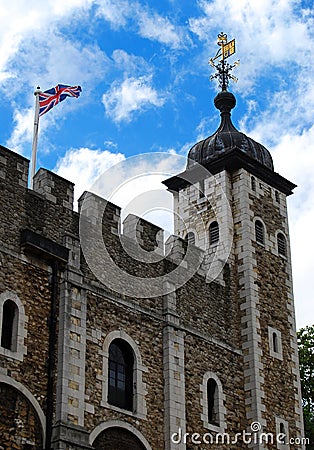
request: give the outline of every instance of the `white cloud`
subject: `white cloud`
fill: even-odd
[[[26,143],[30,144],[32,140],[33,136],[34,113],[34,109],[30,108],[24,110],[16,109],[14,112],[13,120],[14,124],[14,128],[12,133],[6,144],[12,150],[19,153],[23,153],[23,144]],[[29,148],[31,147],[29,144]]]
[[[171,233],[173,232],[172,197],[161,182],[167,178],[183,170],[186,163],[186,157],[177,155],[175,151],[140,154],[126,159],[122,153],[112,153],[107,150],[93,150],[88,148],[70,149],[64,157],[60,158],[54,170],[59,175],[75,183],[75,203],[85,190],[92,192],[114,203],[122,208],[122,220],[130,213],[135,214],[157,224]]]
[[[218,48],[213,45],[214,34],[222,31],[217,26],[217,17],[223,17],[224,29],[228,31],[228,38],[236,38],[237,54],[244,63],[238,68],[239,80],[239,90],[245,95],[255,82],[257,77],[261,75],[261,71],[273,70],[275,64],[282,69],[287,63],[291,72],[291,65],[303,67],[309,65],[312,43],[310,32],[313,20],[309,17],[296,12],[294,0],[267,0],[259,2],[248,0],[227,0],[223,3],[218,0],[210,1],[201,0],[199,4],[202,10],[202,16],[190,19],[190,29],[203,41],[210,43],[213,56]]]
[[[67,40],[60,35],[47,33],[49,34],[41,35],[40,40],[29,39],[21,44],[21,53],[17,53],[10,64],[10,77],[23,80],[18,83],[12,83],[12,79],[7,79],[3,84],[4,93],[10,100],[14,109],[13,129],[7,144],[22,153],[30,153],[30,144],[33,127],[34,103],[33,90],[39,82],[42,90],[50,89],[58,83],[82,86],[82,94],[79,101],[68,100],[48,113],[50,126],[55,125],[57,119],[64,118],[68,111],[79,107],[88,100],[89,91],[93,89],[95,84],[109,68],[109,58],[96,46],[81,47],[80,43],[74,43]],[[44,138],[43,132],[47,126],[47,120],[45,115],[40,121],[40,140]],[[30,106],[26,114],[24,110],[20,113],[20,108],[17,104],[23,98],[25,104]],[[24,92],[30,93],[26,96],[18,98],[24,85]],[[98,101],[101,102],[101,94],[99,93]]]
[[[109,65],[109,58],[95,45],[83,46],[78,42],[73,42],[58,33],[54,32],[45,31],[38,37],[31,36],[22,43],[20,47],[20,51],[12,58],[8,66],[11,78],[16,79],[22,78],[22,82],[14,83],[10,79],[2,86],[5,91],[7,96],[13,98],[21,88],[23,84],[27,86],[33,86],[39,83],[43,89],[48,89],[58,83],[74,85],[79,84],[88,86],[101,78],[108,69]]]
[[[98,9],[96,14],[102,17],[111,24],[111,26],[115,29],[120,27],[125,26],[132,13],[132,9],[128,1],[120,0],[97,0]]]
[[[114,82],[111,86],[108,92],[103,95],[103,103],[106,110],[106,114],[116,122],[127,121],[131,120],[132,114],[137,111],[141,111],[146,108],[154,106],[155,107],[160,107],[164,104],[164,100],[152,86],[152,76],[143,76],[139,78],[127,78],[122,83]]]
[[[40,36],[42,32],[46,33],[46,30],[52,30],[59,21],[68,19],[73,20],[74,17],[79,15],[82,9],[92,4],[93,0],[70,0],[65,3],[60,0],[46,0],[44,7],[40,0],[21,0],[18,2],[7,2],[0,7],[0,83],[13,76],[7,65],[20,49],[21,44],[25,42],[31,35]],[[36,54],[34,54],[34,62],[36,59]]]
[[[130,54],[125,51],[121,49],[115,49],[112,54],[112,58],[116,66],[119,70],[123,71],[125,77],[130,76],[138,76],[144,73],[149,74],[153,71],[149,63],[142,57],[136,55]]]
[[[147,11],[141,11],[138,15],[139,30],[139,34],[143,37],[160,42],[174,48],[179,48],[184,45],[184,34],[181,29],[177,27],[169,21],[169,19],[161,16],[155,13],[151,13]]]
[[[111,167],[125,159],[124,155],[120,153],[113,153],[107,150],[83,148],[78,149],[70,149],[61,159],[60,157],[54,170],[54,171],[61,176],[75,183],[75,201],[79,198],[85,190],[90,190],[97,178]]]
[[[182,27],[176,25],[169,20],[169,18],[162,16],[155,11],[149,8],[144,6],[138,2],[129,2],[122,0],[97,0],[98,8],[98,15],[102,16],[115,29],[128,26],[132,26],[137,33],[142,37],[164,44],[175,49],[184,47],[191,42],[186,30]]]
[[[298,185],[292,196],[288,198],[288,207],[290,226],[290,231],[292,258],[292,265],[294,280],[294,288],[297,322],[298,328],[309,324],[312,309],[312,289],[313,267],[314,241],[313,229],[314,217],[314,204],[313,200],[314,184],[313,170],[314,164],[314,125],[309,130],[305,131],[300,135],[294,134],[288,134],[282,137],[279,142],[274,148],[272,152],[274,160],[275,170]]]

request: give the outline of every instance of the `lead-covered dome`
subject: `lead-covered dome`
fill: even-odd
[[[274,169],[272,158],[270,153],[264,146],[237,130],[232,123],[230,110],[234,108],[236,104],[236,100],[233,94],[227,91],[222,91],[215,97],[214,101],[215,107],[221,111],[221,122],[219,127],[215,133],[207,138],[195,144],[190,150],[188,156],[187,168],[191,168],[195,162],[205,166],[226,153],[232,152],[233,149],[238,149],[242,151],[251,158],[269,169],[273,171]]]

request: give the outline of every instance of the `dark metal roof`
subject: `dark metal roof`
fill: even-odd
[[[234,126],[231,120],[231,110],[236,104],[236,100],[233,94],[227,91],[222,91],[215,97],[214,101],[216,108],[220,110],[221,114],[221,122],[219,127],[215,133],[207,138],[195,144],[190,150],[188,156],[187,169],[191,168],[195,162],[201,165],[205,166],[218,158],[220,158],[227,152],[236,148],[240,150],[254,160],[273,171],[274,169],[272,158],[270,153],[264,146],[237,130]]]
[[[174,191],[178,191],[188,185],[193,184],[204,178],[204,171],[203,167],[211,174],[214,175],[226,169],[230,174],[241,168],[244,168],[257,177],[287,195],[291,195],[296,185],[283,177],[266,166],[258,162],[236,147],[234,147],[223,153],[220,157],[208,162],[206,165],[202,166],[196,163],[181,173],[168,179],[163,181],[169,190]]]

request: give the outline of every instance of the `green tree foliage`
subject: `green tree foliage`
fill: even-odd
[[[314,325],[303,328],[298,331],[298,344],[299,352],[300,370],[302,394],[303,410],[304,417],[305,435],[309,439],[310,445],[306,447],[310,450],[314,449]]]

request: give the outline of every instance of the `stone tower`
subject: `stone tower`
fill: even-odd
[[[238,315],[230,316],[230,330],[237,322],[238,344],[243,356],[243,371],[245,406],[245,415],[248,422],[257,422],[264,432],[295,434],[297,429],[302,433],[302,411],[300,405],[300,386],[293,297],[290,246],[286,198],[296,186],[275,172],[270,152],[263,146],[236,129],[231,120],[231,110],[237,105],[233,93],[223,90],[214,99],[215,107],[220,110],[221,120],[220,126],[214,134],[194,145],[189,152],[186,171],[164,182],[174,195],[175,233],[203,249],[205,276],[208,281],[214,280],[220,284],[225,285],[223,274],[227,266],[236,291],[232,296],[233,310],[238,310]],[[265,448],[259,442],[254,448]],[[294,423],[294,431],[291,430],[291,418]],[[289,394],[286,390],[289,384]]]
[[[296,449],[304,447],[299,441],[303,434],[286,201],[295,185],[275,172],[270,154],[266,148],[236,130],[229,115],[236,102],[231,93],[223,91],[215,97],[215,105],[221,112],[221,125],[213,135],[193,146],[189,153],[186,171],[163,182],[174,195],[175,234],[164,242],[163,229],[131,214],[124,220],[122,232],[120,207],[86,191],[80,198],[78,212],[73,210],[73,184],[42,167],[34,177],[34,190],[27,189],[28,160],[0,145],[0,335],[0,449],[32,450],[160,450],[247,449]]]

